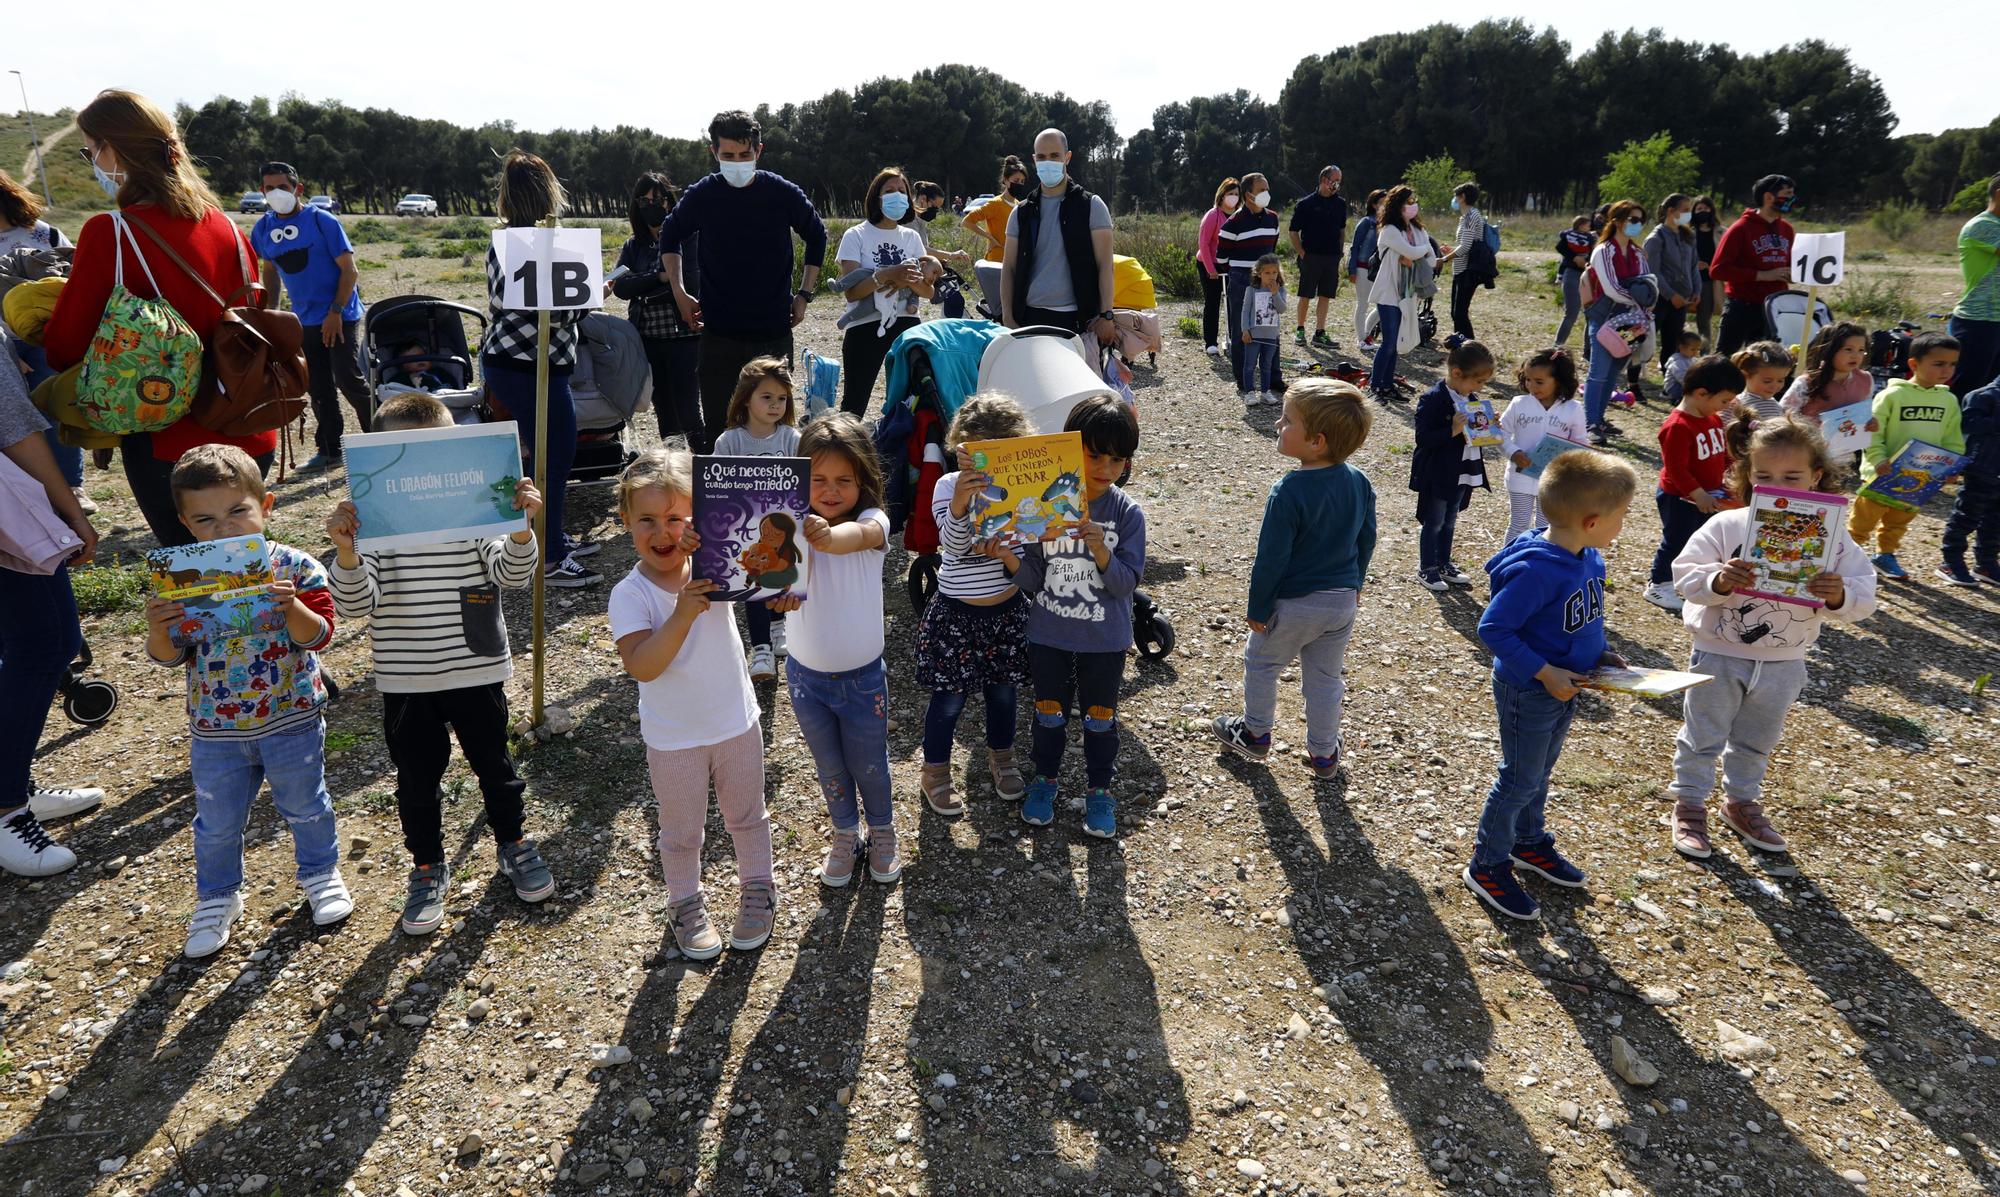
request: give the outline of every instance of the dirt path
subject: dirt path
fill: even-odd
[[[24,186],[28,185],[39,175],[35,169],[38,163],[54,152],[56,145],[71,134],[79,131],[75,121],[71,120],[59,130],[43,138],[39,146],[39,156],[36,150],[31,148],[17,177],[21,180]]]

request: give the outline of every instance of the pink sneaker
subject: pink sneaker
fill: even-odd
[[[869,876],[875,882],[885,884],[893,883],[899,878],[903,867],[898,850],[897,833],[892,825],[870,827],[867,846]]]
[[[1754,801],[1725,798],[1723,812],[1724,821],[1753,848],[1770,853],[1782,853],[1788,850],[1787,843],[1764,814],[1761,804]]]
[[[844,829],[835,828],[827,856],[818,874],[822,884],[830,888],[844,888],[852,881],[857,862],[862,852],[859,827]]]
[[[1712,845],[1708,834],[1705,804],[1686,800],[1677,800],[1670,819],[1670,843],[1677,852],[1694,859],[1708,859],[1712,854]]]

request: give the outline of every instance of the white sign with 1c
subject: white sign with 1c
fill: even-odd
[[[601,230],[595,228],[503,228],[492,233],[492,245],[502,269],[502,308],[525,310],[561,310],[602,308],[603,275]]]
[[[1831,286],[1840,284],[1844,277],[1844,232],[1814,234],[1797,234],[1791,252],[1791,283],[1797,286]]]

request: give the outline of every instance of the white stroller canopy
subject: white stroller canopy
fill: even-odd
[[[1060,432],[1074,405],[1099,394],[1115,395],[1092,363],[1092,354],[1083,337],[1062,329],[1041,326],[1002,331],[987,345],[980,362],[977,391],[1005,393],[1022,405],[1036,434]]]

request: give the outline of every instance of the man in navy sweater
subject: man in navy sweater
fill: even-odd
[[[789,361],[793,353],[792,329],[800,323],[815,292],[827,245],[827,231],[808,197],[795,183],[756,166],[763,149],[760,123],[741,110],[717,114],[708,130],[720,170],[691,185],[666,217],[660,232],[661,263],[684,321],[701,332],[698,371],[704,421],[710,441],[720,434],[728,405],[742,367],[754,357],[773,356]],[[703,293],[698,301],[683,286],[680,246],[698,232],[696,251]],[[792,234],[804,242],[803,269],[794,289]]]

